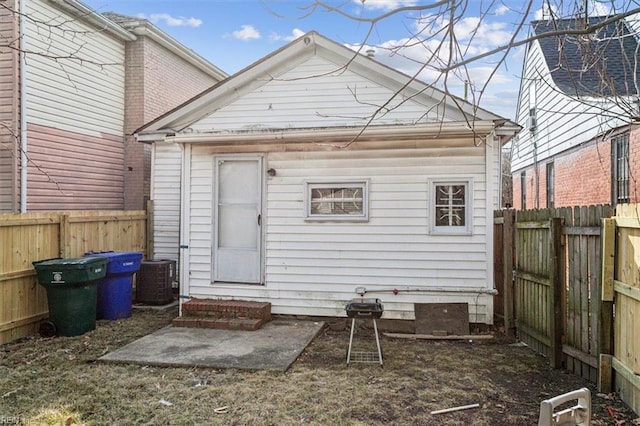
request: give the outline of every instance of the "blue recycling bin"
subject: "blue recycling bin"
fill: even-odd
[[[96,311],[97,319],[113,320],[130,317],[132,310],[133,275],[139,270],[143,256],[143,253],[133,252],[110,252],[93,252],[85,254],[85,256],[97,256],[107,259],[107,269],[105,277],[98,282],[97,307]]]

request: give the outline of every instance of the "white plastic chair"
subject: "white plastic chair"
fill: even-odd
[[[590,426],[591,422],[591,396],[588,388],[584,388],[570,392],[542,401],[540,405],[540,412],[538,426]],[[554,409],[559,406],[575,400],[577,400],[577,404],[573,406],[554,413]]]

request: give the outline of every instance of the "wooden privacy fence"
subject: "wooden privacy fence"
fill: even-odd
[[[38,322],[48,316],[48,310],[45,289],[38,284],[32,262],[40,260],[61,257],[78,257],[89,251],[131,251],[147,253],[147,213],[143,211],[96,211],[94,212],[71,212],[8,214],[0,214],[0,344],[8,342],[37,332]]]
[[[521,211],[508,210],[495,212],[493,226],[503,228],[495,233],[497,249],[496,274],[502,274],[496,281],[497,290],[502,292],[502,313],[507,333],[514,334],[533,349],[547,357],[554,368],[562,367],[593,382],[597,382],[602,392],[619,391],[624,401],[640,413],[640,334],[635,327],[640,317],[640,205],[622,205],[617,207],[615,217],[609,206],[597,206]]]
[[[612,322],[612,344],[610,339],[608,349],[600,354],[601,379],[601,388],[606,391],[612,388],[619,392],[622,398],[636,413],[640,413],[640,332],[638,328],[640,324],[640,205],[621,205],[616,208],[616,215],[604,223],[603,284],[602,298],[604,315],[603,328],[607,322]]]

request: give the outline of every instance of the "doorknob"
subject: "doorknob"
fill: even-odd
[[[258,226],[261,226],[261,214],[258,214],[257,220]]]

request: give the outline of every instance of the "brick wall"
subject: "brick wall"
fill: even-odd
[[[128,43],[126,49],[127,72],[126,79],[125,133],[129,135],[138,128],[189,99],[217,82],[214,78],[203,72],[147,37],[139,37],[136,41]],[[133,136],[128,136],[125,143],[125,209],[144,209],[150,193],[151,145],[136,142]]]
[[[611,179],[611,144],[609,140],[587,144],[577,149],[553,157],[555,178],[555,207],[561,207],[600,204],[608,204],[612,202]],[[546,165],[547,160],[538,165],[538,177],[534,172],[534,167],[526,168],[527,180],[527,193],[526,208],[546,208]],[[640,127],[630,132],[630,181],[631,203],[637,203],[640,199]],[[522,209],[521,197],[522,191],[520,179],[521,171],[517,171],[513,176],[513,206],[517,209]],[[536,205],[536,194],[539,200]]]
[[[556,207],[601,204],[611,203],[611,145],[609,140],[601,142],[588,144],[584,147],[565,155],[555,158],[556,184]]]

